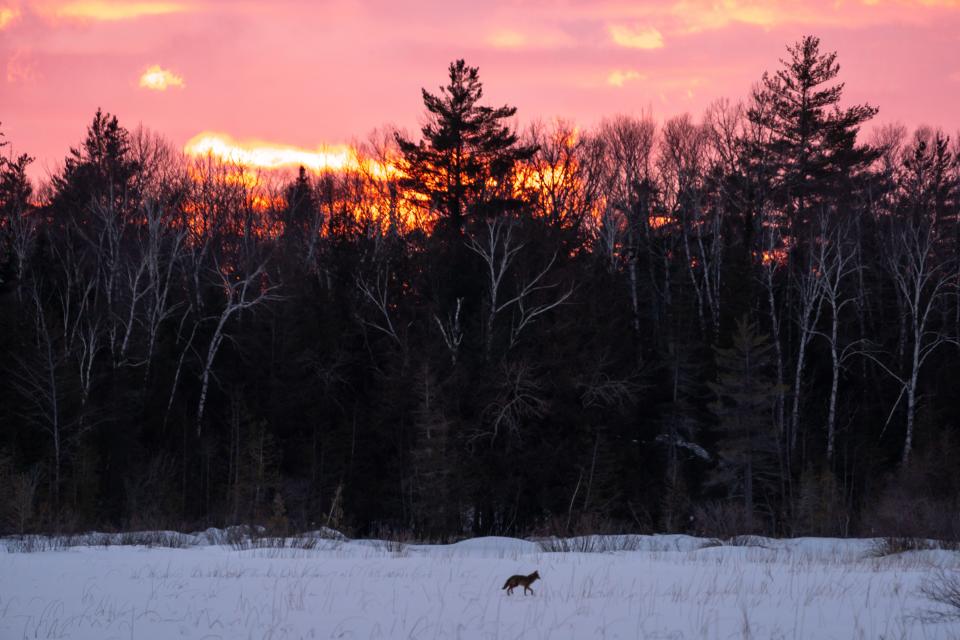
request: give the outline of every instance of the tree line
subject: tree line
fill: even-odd
[[[892,126],[863,131],[878,110],[869,104],[844,106],[837,60],[812,35],[787,48],[787,57],[740,102],[717,100],[699,120],[685,113],[657,124],[651,117],[616,115],[587,131],[563,120],[515,128],[515,108],[485,106],[478,69],[456,60],[439,92],[423,91],[426,121],[418,137],[394,130],[371,135],[348,169],[278,179],[212,156],[186,159],[157,135],[123,126],[102,110],[50,180],[36,187],[26,178],[31,157],[3,152],[0,169],[0,530],[11,532],[97,528],[188,528],[262,522],[278,530],[329,526],[359,535],[400,534],[445,541],[467,535],[655,531],[705,534],[960,536],[957,378],[960,373],[960,146],[939,129]]]

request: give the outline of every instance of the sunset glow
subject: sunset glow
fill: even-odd
[[[315,172],[330,170],[340,171],[357,165],[355,157],[350,148],[344,145],[307,150],[289,146],[257,141],[236,142],[228,134],[205,132],[194,137],[185,145],[184,150],[188,155],[199,156],[211,155],[220,159],[248,166],[267,169],[295,168],[301,165]]]
[[[30,169],[33,179],[44,178],[77,142],[98,107],[117,115],[126,127],[144,126],[167,137],[178,148],[197,149],[197,132],[218,132],[208,147],[271,165],[292,168],[303,162],[313,172],[357,163],[341,142],[364,138],[372,129],[389,125],[414,133],[422,124],[421,87],[433,91],[443,82],[447,63],[461,57],[479,67],[489,103],[516,105],[519,130],[538,119],[564,118],[588,129],[614,114],[650,113],[658,123],[685,112],[697,120],[718,99],[742,102],[765,71],[775,70],[788,45],[807,32],[820,36],[825,49],[837,51],[848,104],[869,103],[879,106],[879,114],[864,131],[898,121],[910,129],[927,123],[953,133],[959,129],[960,71],[956,35],[960,30],[960,0],[658,0],[634,4],[611,0],[564,0],[559,3],[458,3],[328,2],[318,5],[299,3],[216,2],[207,0],[0,0],[0,90],[3,130],[15,149],[28,151],[38,159]]]
[[[394,167],[369,159],[362,159],[355,149],[347,145],[325,145],[312,150],[293,146],[255,140],[239,141],[224,133],[203,132],[190,139],[183,148],[187,155],[196,157],[211,156],[220,160],[244,166],[266,170],[296,169],[301,166],[314,173],[329,171],[366,171],[377,177],[387,175],[395,171]]]
[[[0,6],[0,30],[4,29],[16,19],[20,16],[19,10],[15,8],[5,7]]]
[[[634,70],[615,70],[608,75],[607,82],[612,86],[619,87],[623,87],[627,82],[637,80],[643,78],[643,75]]]
[[[646,49],[657,49],[664,46],[663,38],[660,32],[654,28],[634,28],[622,25],[612,25],[609,29],[612,40],[618,45],[629,48]]]
[[[65,3],[55,8],[53,12],[56,17],[103,21],[118,21],[183,12],[188,10],[187,5],[167,2],[79,1]]]
[[[166,69],[161,68],[159,65],[153,65],[142,74],[139,81],[139,86],[150,90],[159,91],[164,91],[170,88],[178,88],[183,89],[185,86],[183,78]]]

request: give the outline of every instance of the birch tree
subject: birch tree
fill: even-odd
[[[908,337],[907,358],[905,371],[899,372],[876,357],[872,357],[898,384],[900,391],[889,416],[906,396],[906,421],[901,463],[907,465],[913,448],[919,377],[924,364],[939,347],[949,344],[959,344],[956,336],[950,334],[942,313],[950,295],[956,295],[956,277],[948,269],[944,261],[938,259],[936,248],[939,238],[934,224],[928,220],[901,219],[892,222],[887,239],[885,263],[905,316]]]
[[[536,271],[526,280],[518,278],[514,289],[507,293],[505,279],[508,272],[516,269],[515,263],[525,245],[517,241],[514,234],[519,223],[514,219],[504,215],[484,222],[476,236],[470,236],[466,245],[482,259],[485,270],[487,305],[484,327],[484,354],[490,359],[497,317],[509,309],[513,312],[509,341],[509,347],[513,347],[519,339],[521,333],[541,316],[560,306],[572,295],[573,288],[559,289],[559,283],[551,283],[546,280],[556,261],[557,255],[556,251],[544,267]],[[557,291],[543,299],[542,293]]]
[[[279,285],[268,285],[265,262],[261,264],[248,274],[238,274],[227,268],[216,265],[215,274],[219,277],[221,289],[225,298],[223,306],[218,315],[208,317],[215,325],[206,350],[200,377],[201,386],[196,414],[197,436],[201,433],[202,421],[215,359],[224,340],[231,338],[228,328],[228,322],[236,315],[280,298],[276,293]]]
[[[855,340],[843,345],[840,333],[841,317],[846,307],[857,302],[857,293],[851,289],[849,281],[856,275],[859,267],[856,245],[849,238],[849,224],[842,223],[831,227],[827,217],[821,213],[819,224],[821,241],[816,249],[817,255],[816,261],[819,271],[816,281],[829,315],[829,324],[827,330],[817,331],[817,335],[826,341],[830,350],[831,384],[827,408],[827,436],[826,451],[828,463],[833,461],[835,449],[836,415],[840,377],[844,363],[859,352],[861,340]]]

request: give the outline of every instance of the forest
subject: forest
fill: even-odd
[[[939,128],[873,124],[877,106],[845,104],[838,58],[809,35],[791,45],[741,100],[719,99],[701,116],[611,115],[589,130],[564,120],[540,121],[484,100],[479,70],[458,59],[423,90],[422,131],[379,130],[355,146],[349,166],[277,175],[212,155],[187,156],[159,135],[100,111],[48,181],[28,179],[32,159],[4,137],[0,154],[0,533],[167,529],[256,524],[281,532],[329,527],[353,535],[448,541],[470,536],[648,532],[732,535],[915,536],[960,541],[960,144]]]

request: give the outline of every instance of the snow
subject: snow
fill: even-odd
[[[27,553],[15,552],[16,541],[5,541],[11,552],[0,555],[0,638],[63,638],[167,640],[177,638],[702,638],[840,638],[957,638],[960,624],[924,622],[922,612],[936,608],[919,593],[919,585],[939,568],[960,571],[960,554],[946,550],[918,551],[880,558],[872,557],[872,540],[741,538],[734,545],[688,536],[603,536],[539,542],[498,537],[477,538],[450,545],[408,545],[387,541],[351,541],[323,530],[313,549],[304,549],[288,540],[285,546],[236,550],[221,529],[185,536],[186,548],[115,546],[122,537],[90,537],[98,544]],[[533,583],[534,597],[500,590],[507,576],[538,571],[543,580]],[[558,545],[570,551],[543,552]]]

